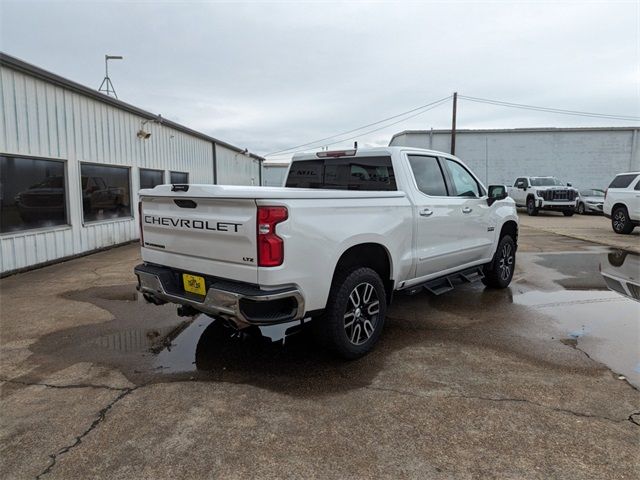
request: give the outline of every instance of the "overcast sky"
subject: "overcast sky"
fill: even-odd
[[[87,86],[98,88],[104,74],[104,53],[123,55],[125,60],[111,63],[110,74],[120,99],[259,154],[264,154],[352,129],[442,98],[456,91],[464,95],[573,110],[640,116],[640,7],[637,1],[621,2],[276,2],[137,1],[133,2],[0,1],[0,50]],[[458,128],[553,126],[626,126],[640,123],[554,115],[460,101]],[[386,129],[357,138],[361,145],[387,145],[392,134],[407,129],[450,128],[451,102]]]

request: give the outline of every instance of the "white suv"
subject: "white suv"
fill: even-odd
[[[619,234],[630,234],[636,226],[640,225],[640,172],[630,172],[626,173],[618,174],[613,180],[606,191],[603,211],[605,216],[612,220],[612,227],[615,232]]]

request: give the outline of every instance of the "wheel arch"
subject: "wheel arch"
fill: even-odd
[[[377,272],[384,284],[388,303],[390,303],[394,289],[392,256],[384,245],[374,242],[364,242],[351,246],[343,251],[335,265],[332,280],[332,286],[339,272],[359,267],[367,267]]]
[[[617,202],[612,206],[611,213],[613,214],[614,211],[618,208],[624,208],[628,213],[628,209],[626,205],[627,204],[625,204],[621,202]]]
[[[509,219],[503,223],[501,227],[500,232],[498,239],[498,244],[502,237],[506,235],[510,235],[514,241],[517,249],[518,241],[518,234],[519,230],[518,228],[518,224],[515,220]]]

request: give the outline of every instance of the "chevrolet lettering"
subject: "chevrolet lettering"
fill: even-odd
[[[231,231],[238,232],[238,228],[242,225],[241,223],[221,222],[215,222],[207,220],[200,220],[178,219],[170,217],[161,217],[150,215],[144,215],[144,224],[155,224],[169,227],[198,229],[199,230],[224,231],[222,232]]]

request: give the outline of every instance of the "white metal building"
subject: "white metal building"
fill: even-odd
[[[485,183],[512,185],[517,176],[555,176],[580,188],[605,188],[617,173],[640,170],[640,127],[604,127],[600,128],[533,128],[509,129],[456,130],[456,153]],[[389,145],[418,147],[450,152],[451,130],[412,130],[394,134]]]
[[[262,185],[279,187],[284,185],[285,179],[290,165],[290,161],[270,161],[268,160],[263,163],[262,178]]]
[[[234,146],[165,119],[46,71],[0,52],[0,274],[5,275],[11,272],[134,240],[138,237],[137,224],[137,191],[161,183],[208,183],[260,185],[262,158]]]

